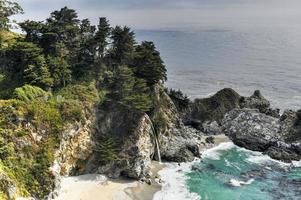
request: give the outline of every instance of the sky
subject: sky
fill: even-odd
[[[136,29],[172,29],[191,28],[205,26],[233,26],[237,24],[251,25],[260,24],[264,25],[271,24],[279,24],[284,25],[288,22],[301,23],[301,0],[17,0],[21,5],[25,11],[24,15],[14,17],[19,21],[27,19],[38,20],[43,20],[48,17],[51,11],[59,9],[64,6],[67,6],[74,9],[78,12],[80,18],[89,18],[93,23],[97,22],[98,17],[104,16],[108,18],[112,25],[127,25]]]

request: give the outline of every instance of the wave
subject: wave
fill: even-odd
[[[200,160],[195,160],[194,162],[188,163],[181,163],[180,165],[176,163],[166,163],[167,167],[160,171],[159,174],[163,180],[162,187],[161,191],[160,191],[155,194],[153,199],[156,200],[200,200],[200,197],[195,193],[190,192],[187,187],[186,183],[187,177],[186,178],[186,173],[190,172],[192,164],[199,161]]]
[[[226,143],[222,143],[215,147],[211,148],[207,150],[202,153],[202,158],[207,158],[215,160],[219,160],[222,152],[236,147],[233,142],[224,142]]]
[[[240,187],[244,185],[250,185],[254,180],[255,179],[251,179],[245,182],[244,181],[240,181],[235,179],[231,179],[229,182],[230,185],[234,187]]]

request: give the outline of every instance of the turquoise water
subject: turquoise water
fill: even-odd
[[[275,161],[259,153],[245,150],[233,145],[229,149],[218,148],[204,155],[204,158],[199,162],[194,164],[194,170],[186,174],[188,177],[186,181],[189,191],[193,193],[197,193],[201,199],[216,200],[297,200],[301,200],[301,168],[298,168]]]

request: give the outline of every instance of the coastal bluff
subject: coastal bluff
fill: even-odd
[[[100,105],[96,103],[86,105],[84,112],[84,119],[79,122],[68,123],[59,139],[59,144],[55,152],[53,165],[51,169],[52,176],[47,187],[50,192],[50,198],[56,196],[56,188],[59,188],[61,177],[88,174],[92,173],[105,174],[109,177],[116,178],[122,176],[147,182],[152,176],[150,169],[152,160],[176,162],[184,162],[193,161],[195,157],[201,157],[201,146],[215,142],[210,136],[214,135],[225,134],[237,145],[251,150],[260,151],[276,159],[287,162],[301,159],[301,118],[300,111],[285,111],[281,116],[278,109],[272,109],[268,100],[261,95],[260,91],[256,91],[249,97],[243,97],[231,89],[223,89],[211,97],[189,101],[185,107],[178,108],[180,98],[171,97],[168,91],[158,84],[152,92],[152,100],[155,106],[153,110],[147,113],[133,111],[110,102]],[[45,135],[43,135],[43,127],[34,127],[31,122],[23,123],[21,118],[14,122],[18,128],[28,128],[36,140],[42,140]],[[3,189],[12,199],[17,196],[17,185],[3,173],[0,177]],[[24,141],[16,140],[20,145],[29,141],[26,137]]]

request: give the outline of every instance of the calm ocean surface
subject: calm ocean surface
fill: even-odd
[[[154,41],[162,56],[168,68],[168,80],[166,86],[176,89],[180,89],[191,98],[204,97],[214,93],[223,88],[230,87],[234,89],[243,95],[251,95],[255,89],[261,90],[263,95],[271,101],[273,107],[277,107],[283,109],[301,109],[301,23],[299,28],[298,25],[286,26],[267,26],[240,28],[202,28],[192,31],[164,31],[140,30],[136,31],[136,36],[139,41],[144,40],[149,40]]]

